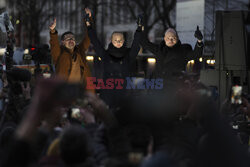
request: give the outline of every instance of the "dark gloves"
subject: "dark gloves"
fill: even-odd
[[[203,38],[203,36],[200,30],[199,31],[199,27],[198,25],[194,35],[198,40],[202,40]]]
[[[137,21],[136,22],[138,26],[137,31],[142,31],[142,27],[144,26],[144,14],[139,14],[137,18]]]
[[[86,14],[84,18],[85,19],[85,23],[86,22],[92,23],[91,22],[89,14]]]
[[[137,21],[136,22],[138,26],[144,26],[144,14],[139,14],[137,18]]]
[[[90,28],[91,28],[91,27],[93,24],[93,22],[89,15],[90,14],[86,14],[84,18],[85,20],[86,25],[87,24],[87,27]],[[91,25],[89,25],[86,23],[88,23]]]
[[[90,18],[89,14],[86,14],[85,16],[85,20],[86,22],[90,22]]]

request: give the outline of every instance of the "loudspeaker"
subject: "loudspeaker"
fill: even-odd
[[[215,70],[201,70],[200,75],[200,81],[206,85],[211,87],[216,88],[219,94],[219,104],[222,104],[224,100],[229,98],[230,96],[231,87],[234,85],[239,85],[243,86],[243,90],[245,93],[249,93],[250,83],[249,85],[250,72],[248,68],[250,63],[246,63],[249,61],[249,49],[246,44],[249,43],[249,31],[247,27],[247,20],[250,16],[248,11],[216,11],[216,30],[215,53]]]

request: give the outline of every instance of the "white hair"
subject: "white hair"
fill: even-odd
[[[169,28],[165,31],[165,35],[169,32],[173,34],[178,38],[179,38],[177,33],[175,29],[171,28]]]

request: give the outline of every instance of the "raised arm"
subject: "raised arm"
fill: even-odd
[[[51,51],[51,55],[53,59],[53,61],[56,65],[57,61],[57,60],[60,54],[61,49],[60,48],[60,44],[58,38],[58,33],[55,28],[56,28],[56,19],[54,19],[53,23],[51,23],[49,27],[50,31],[50,41]]]
[[[91,43],[92,43],[97,56],[101,57],[102,58],[103,58],[105,51],[105,50],[103,46],[99,40],[97,36],[96,32],[92,27],[88,27],[88,35],[90,39]]]
[[[198,25],[194,35],[197,39],[197,42],[193,51],[192,52],[192,48],[189,52],[187,56],[188,60],[196,59],[202,56],[203,52],[203,49],[204,45],[202,41],[203,37],[203,36],[200,30],[199,31],[199,27]]]
[[[143,48],[149,51],[155,55],[157,56],[159,53],[159,47],[158,45],[153,43],[149,41],[146,34],[144,30],[144,26],[142,29],[142,31],[140,43]]]
[[[95,29],[93,27],[91,19],[91,15],[92,17],[90,9],[86,8],[85,10],[86,14],[86,18],[85,19],[87,27],[88,32],[88,36],[90,39],[91,43],[92,43],[97,56],[101,57],[102,59],[105,52],[105,50],[103,46],[99,40],[96,33]]]
[[[79,47],[81,52],[85,52],[89,47],[90,45],[90,41],[87,30],[86,30],[84,34],[84,36],[83,40],[79,43]]]
[[[132,61],[136,61],[136,55],[137,57],[139,50],[140,52],[140,42],[142,33],[141,32],[141,27],[138,27],[134,35],[134,37],[131,47],[129,55],[129,60]]]

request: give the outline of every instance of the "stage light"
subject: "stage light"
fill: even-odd
[[[147,58],[147,62],[150,63],[154,63],[152,64],[156,63],[156,59],[154,58]]]
[[[25,49],[24,52],[24,54],[29,54],[29,49]]]
[[[213,59],[208,59],[206,62],[208,63],[206,64],[213,65],[215,64],[215,60]]]
[[[86,56],[86,60],[89,61],[93,61],[94,59],[94,57],[92,56]]]
[[[196,62],[194,60],[190,60],[189,62],[188,60],[188,64],[194,64]]]
[[[4,55],[4,54],[6,50],[5,48],[0,48],[0,55]]]

